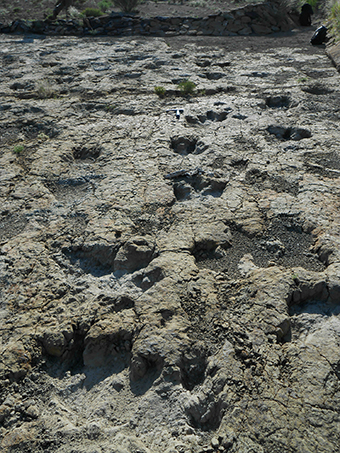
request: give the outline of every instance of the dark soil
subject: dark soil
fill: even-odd
[[[321,272],[324,270],[324,266],[317,257],[310,251],[313,244],[313,237],[309,234],[302,232],[297,225],[292,224],[288,221],[282,219],[274,222],[269,227],[262,237],[250,238],[241,231],[232,231],[232,246],[224,251],[224,256],[216,260],[214,254],[198,257],[197,262],[198,267],[211,269],[215,271],[220,271],[232,278],[239,278],[240,274],[237,266],[241,259],[246,254],[251,254],[255,265],[264,268],[273,265],[281,266],[286,268],[297,267],[301,267],[312,271]]]
[[[275,33],[270,35],[228,36],[221,37],[209,36],[177,36],[164,38],[168,45],[175,50],[180,50],[187,44],[194,44],[198,47],[206,48],[208,52],[210,48],[222,48],[227,51],[245,50],[255,53],[273,49],[280,47],[295,48],[300,49],[303,47],[307,55],[314,55],[324,49],[326,45],[316,46],[308,45],[313,32],[314,27],[297,27],[290,31]]]

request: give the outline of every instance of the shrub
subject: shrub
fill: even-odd
[[[19,154],[24,150],[24,146],[22,145],[16,145],[14,148],[14,152],[17,154]]]
[[[44,141],[48,139],[49,139],[49,135],[48,137],[45,133],[42,132],[36,137],[40,140],[44,140]]]
[[[36,93],[37,97],[40,99],[46,99],[55,97],[57,93],[56,92],[54,88],[50,85],[48,81],[43,81],[38,87]]]
[[[98,17],[103,15],[102,11],[100,9],[96,8],[93,8],[89,7],[82,11],[82,15],[86,17]]]
[[[116,104],[108,104],[105,106],[105,110],[108,112],[113,112],[117,109],[118,105]]]
[[[140,2],[140,0],[114,0],[114,3],[115,7],[119,8],[122,12],[127,13],[129,13],[135,11],[137,7]]]
[[[316,10],[321,2],[319,1],[321,0],[283,0],[283,3],[286,3],[287,6],[291,8],[295,8],[300,11],[302,6],[307,3],[308,4],[314,9],[312,10]]]
[[[273,1],[278,8],[281,14],[282,13],[286,13],[291,10],[295,10],[299,13],[303,4],[307,3],[311,5],[313,9],[316,9],[317,5],[321,2],[318,0],[282,0],[279,2],[276,0],[268,0],[270,1],[268,2]]]
[[[187,79],[178,84],[178,87],[181,93],[185,95],[191,95],[195,93],[196,88],[196,84],[193,82]]]
[[[166,89],[164,87],[160,86],[156,86],[154,89],[154,91],[158,96],[163,97],[165,95],[166,91]]]
[[[53,10],[51,8],[47,8],[49,9],[46,9],[44,15],[45,19],[49,20],[53,20]]]
[[[81,15],[80,11],[76,8],[74,6],[70,6],[68,10],[68,13],[69,17],[74,18],[79,18]]]
[[[102,0],[98,3],[98,7],[102,10],[101,11],[105,12],[106,11],[112,7],[113,3],[111,0]]]
[[[305,83],[309,81],[311,79],[307,76],[302,76],[304,77],[301,77],[297,79],[298,83]]]
[[[308,0],[305,2],[303,3],[307,3],[311,5],[314,10],[316,8],[318,3],[319,3],[319,0]]]
[[[337,1],[332,5],[329,18],[330,18],[332,24],[331,29],[333,34],[334,33],[339,39],[340,35],[340,1]]]

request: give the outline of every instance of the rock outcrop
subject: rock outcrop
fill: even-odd
[[[201,48],[196,42],[159,38],[31,38],[9,35],[0,36],[1,79],[0,126],[0,279],[1,283],[0,442],[2,452],[100,453],[165,452],[337,452],[339,445],[340,374],[339,103],[339,75],[321,49],[309,47],[308,32],[297,33],[293,40],[267,41],[262,49],[249,38],[208,42]],[[195,94],[185,95],[176,86],[187,78],[196,84]],[[165,95],[158,97],[153,87],[164,86]],[[176,119],[175,108],[184,109]]]
[[[252,4],[226,12],[222,12],[204,17],[164,17],[160,16],[149,18],[145,18],[133,15],[113,13],[109,16],[94,18],[77,19],[50,21],[52,20],[38,21],[16,20],[9,24],[0,24],[0,33],[33,33],[49,35],[88,35],[129,36],[133,35],[154,36],[174,36],[179,35],[200,36],[204,35],[211,36],[225,36],[259,34],[270,34],[274,32],[286,31],[294,27],[294,22],[280,2],[263,2],[265,3]]]

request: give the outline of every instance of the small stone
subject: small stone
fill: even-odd
[[[43,344],[47,353],[52,356],[60,357],[63,353],[65,349],[66,345],[66,340],[64,335],[59,331],[46,331],[44,334],[43,340]]]
[[[211,440],[211,444],[213,448],[217,449],[218,448],[220,443],[219,444],[219,440],[215,437],[214,436]]]
[[[98,437],[100,434],[101,430],[100,426],[96,423],[93,422],[88,425],[86,429],[88,438],[90,439],[94,439]]]
[[[2,423],[5,419],[5,418],[9,416],[11,411],[9,406],[3,405],[1,405],[0,408],[0,423]]]
[[[31,405],[33,406],[29,406],[26,410],[26,414],[31,417],[31,418],[36,419],[39,417],[39,410],[37,406]]]

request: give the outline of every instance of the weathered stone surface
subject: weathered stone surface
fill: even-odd
[[[340,44],[337,42],[335,42],[331,41],[327,46],[327,47],[326,51],[328,56],[329,56],[332,61],[334,65],[337,69],[339,72],[340,68]]]
[[[285,31],[291,29],[295,25],[288,13],[287,8],[273,1],[248,5],[228,12],[222,12],[199,18],[193,17],[159,17],[145,18],[112,12],[111,16],[103,16],[99,18],[85,18],[81,20],[60,20],[53,22],[49,20],[41,21],[15,20],[10,25],[0,24],[0,33],[35,33],[49,35],[118,35],[122,36],[141,35],[171,36],[182,35],[194,36],[199,35],[227,36],[231,33],[246,35],[253,33],[266,34],[274,31],[273,27],[279,30]]]
[[[122,270],[132,272],[138,269],[146,266],[151,261],[154,250],[154,246],[151,240],[152,238],[137,236],[130,239],[119,249],[116,256],[114,260],[114,270]]]
[[[0,450],[8,453],[33,451],[53,453],[90,452],[258,452],[336,452],[339,444],[340,270],[339,207],[339,75],[321,49],[309,46],[309,30],[267,39],[263,37],[182,38],[33,38],[23,45],[21,36],[0,36],[2,91],[0,127],[0,280],[1,284],[0,403]],[[193,96],[181,95],[176,85],[187,78],[198,86]],[[222,19],[238,21],[245,29],[244,9],[231,17],[207,18],[212,23],[224,24]],[[162,85],[168,92],[160,99],[153,87]],[[176,119],[176,108],[184,111]]]
[[[42,338],[43,345],[47,353],[48,354],[54,356],[60,357],[63,353],[65,349],[66,345],[66,339],[62,332],[58,331],[49,330],[45,332],[44,331],[43,340]]]
[[[115,314],[99,321],[93,325],[87,333],[84,342],[84,346],[85,346],[83,354],[84,365],[92,366],[93,367],[106,365],[109,360],[116,357],[121,352],[128,352],[131,348],[131,340],[132,340],[135,328],[135,318],[133,310],[124,310],[124,312]]]

